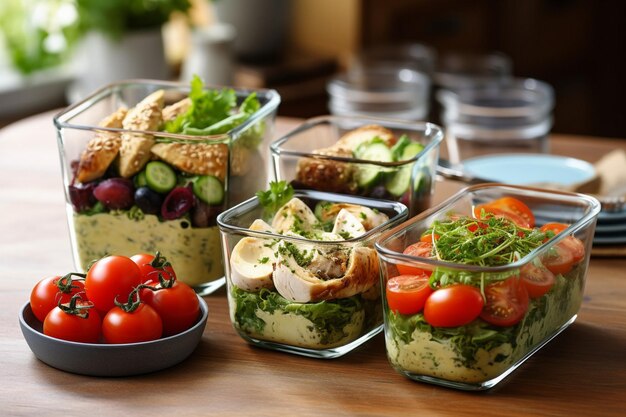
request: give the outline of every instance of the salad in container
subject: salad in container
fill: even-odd
[[[226,273],[228,300],[232,324],[241,337],[253,345],[318,358],[334,358],[349,352],[381,331],[383,322],[378,257],[373,245],[382,232],[407,218],[407,208],[400,203],[313,191],[294,191],[285,181],[270,183],[270,189],[220,214],[217,220],[221,231]]]
[[[409,215],[413,216],[429,207],[435,184],[435,172],[438,164],[439,148],[443,135],[441,128],[429,123],[404,122],[385,119],[350,116],[321,116],[307,121],[291,132],[271,144],[274,179],[287,181],[295,188],[338,193],[403,202],[409,209]]]
[[[596,199],[585,195],[495,184],[483,184],[464,189],[440,205],[385,233],[375,245],[381,262],[386,348],[389,361],[398,372],[412,379],[467,390],[483,390],[493,387],[535,352],[575,321],[582,301],[591,246],[600,205]]]
[[[178,278],[202,295],[210,293],[225,282],[216,216],[224,210],[244,200],[266,184],[267,144],[272,134],[275,115],[280,99],[274,90],[245,90],[226,87],[207,87],[195,76],[190,85],[143,80],[121,82],[107,86],[84,100],[67,108],[54,118],[61,160],[72,246],[76,267],[85,272],[91,263],[107,255],[131,255],[142,252],[153,253],[158,250],[178,267]]]

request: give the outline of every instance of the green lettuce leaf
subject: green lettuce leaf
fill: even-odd
[[[351,323],[355,314],[363,310],[363,304],[359,296],[354,296],[349,298],[309,303],[298,303],[289,301],[276,292],[264,288],[257,292],[248,292],[233,286],[231,293],[236,303],[235,314],[235,322],[242,330],[259,333],[263,331],[266,323],[255,314],[258,309],[271,314],[277,311],[281,311],[302,316],[311,321],[320,335],[322,344],[331,344],[347,336],[344,332],[344,327]]]

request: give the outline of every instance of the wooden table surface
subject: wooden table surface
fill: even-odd
[[[238,337],[229,322],[224,289],[206,298],[211,312],[201,343],[191,357],[175,367],[149,375],[123,378],[100,378],[75,375],[54,369],[36,359],[23,338],[18,325],[18,311],[27,300],[32,286],[43,277],[73,270],[66,221],[59,162],[51,112],[14,123],[0,131],[0,350],[0,416],[112,415],[241,416],[347,416],[416,415],[535,416],[539,415],[626,416],[626,259],[592,258],[582,307],[577,321],[493,390],[481,393],[468,393],[411,381],[397,374],[389,365],[385,356],[383,335],[379,335],[356,351],[336,360],[317,360],[251,347]],[[620,147],[626,149],[626,141],[552,135],[552,149],[554,153],[595,161],[608,151]],[[438,183],[436,200],[440,201],[459,187],[458,183]],[[277,134],[292,128],[298,120],[278,119]]]

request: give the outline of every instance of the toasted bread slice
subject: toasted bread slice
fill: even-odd
[[[119,172],[122,177],[130,177],[138,172],[143,168],[150,158],[150,150],[155,142],[154,136],[147,134],[126,132],[121,135],[121,142],[119,164]],[[164,90],[158,90],[148,96],[129,111],[123,121],[123,128],[129,130],[154,131],[158,129],[162,122],[162,111],[164,103]]]
[[[357,185],[354,177],[355,169],[351,164],[345,162],[312,158],[303,158],[298,161],[296,176],[296,180],[307,188],[332,192],[345,193],[355,193]],[[315,154],[351,158],[352,152],[343,148],[327,148],[314,151]]]
[[[354,152],[358,146],[365,142],[369,141],[376,137],[382,139],[389,147],[396,143],[396,138],[392,131],[380,125],[366,125],[350,131],[343,135],[331,148],[337,148],[346,149]]]
[[[165,107],[162,112],[162,117],[164,122],[173,120],[180,115],[186,112],[190,108],[192,103],[191,99],[188,97],[177,102]]]
[[[120,148],[121,143],[120,134],[115,132],[97,131],[94,137],[90,140],[82,154],[79,163],[76,176],[77,180],[81,182],[88,182],[101,177],[116,157]],[[127,113],[127,108],[121,108],[107,117],[99,123],[99,127],[114,128],[122,128],[122,122]]]
[[[151,152],[159,158],[184,172],[196,175],[212,175],[224,181],[226,177],[228,162],[228,148],[226,144],[188,143],[157,143],[151,148]]]

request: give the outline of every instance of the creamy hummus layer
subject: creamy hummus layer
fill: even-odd
[[[154,253],[158,250],[173,266],[180,281],[195,286],[221,278],[224,274],[220,241],[219,227],[193,228],[187,220],[160,221],[156,215],[146,215],[140,219],[131,219],[124,213],[101,213],[93,215],[74,214],[74,230],[75,246],[80,264],[84,271],[94,261],[106,255],[118,255],[131,256],[138,253]]]
[[[582,301],[583,287],[576,282],[565,282],[570,279],[560,276],[561,283],[568,286],[567,299],[552,293],[547,294],[547,309],[544,317],[529,324],[525,320],[521,325],[517,334],[515,346],[505,343],[489,350],[479,349],[476,354],[471,368],[464,365],[450,340],[433,340],[431,333],[417,329],[412,334],[410,343],[406,343],[393,335],[389,329],[386,338],[387,354],[392,365],[402,371],[465,383],[478,383],[487,381],[500,375],[521,359],[530,351],[555,332],[571,318],[575,315]],[[567,303],[567,308],[563,308],[562,303]]]
[[[314,325],[311,321],[304,317],[296,314],[277,311],[270,313],[261,310],[257,310],[255,315],[267,323],[261,333],[246,333],[251,337],[263,340],[314,349],[331,348],[344,345],[358,338],[361,334],[365,315],[363,311],[357,312],[350,323],[345,326],[343,330],[345,337],[333,343],[327,344],[322,343],[320,333],[316,330]]]

